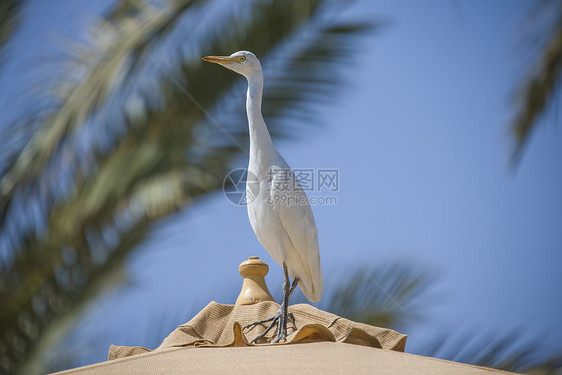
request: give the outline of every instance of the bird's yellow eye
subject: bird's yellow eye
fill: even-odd
[[[239,58],[240,62],[242,62],[246,60],[246,56],[240,56]]]

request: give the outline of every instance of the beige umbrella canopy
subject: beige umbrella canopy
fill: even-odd
[[[395,331],[355,322],[315,308],[307,304],[291,305],[289,310],[295,318],[288,323],[289,338],[286,343],[269,344],[275,337],[272,331],[256,344],[250,342],[267,328],[267,324],[243,328],[248,324],[274,315],[280,307],[272,299],[264,280],[269,267],[258,259],[253,257],[240,265],[240,272],[244,279],[243,287],[235,306],[212,302],[190,321],[178,327],[154,350],[138,347],[110,346],[108,361],[62,372],[60,374],[220,374],[300,374],[304,373],[333,374],[349,373],[354,374],[487,374],[507,372],[404,353],[406,336]]]

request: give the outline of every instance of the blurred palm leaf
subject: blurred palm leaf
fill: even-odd
[[[414,323],[421,318],[421,307],[416,304],[420,296],[424,295],[433,282],[433,278],[429,274],[407,263],[399,262],[385,264],[369,270],[361,269],[342,279],[332,294],[325,299],[326,310],[355,321],[377,326],[398,329],[407,323]]]
[[[420,350],[416,354],[444,359],[469,364],[494,368],[508,371],[535,374],[559,374],[559,370],[562,369],[562,354],[549,354],[548,348],[538,340],[524,341],[522,332],[495,335],[490,332],[481,333],[476,330],[457,332],[449,332],[428,340],[424,347]]]
[[[358,322],[400,330],[405,324],[410,325],[422,322],[422,314],[428,304],[428,292],[436,280],[431,274],[409,264],[398,262],[383,265],[370,269],[347,270],[346,274],[351,276],[339,278],[338,287],[330,289],[335,291],[325,296],[321,303],[323,308],[336,314]],[[462,332],[451,330],[427,339],[420,347],[409,351],[415,354],[510,371],[534,374],[558,374],[562,366],[562,353],[549,354],[548,348],[538,340],[523,341],[525,336],[519,331],[508,334],[496,334],[492,332],[473,329]]]
[[[247,127],[241,98],[232,99],[239,90],[237,77],[210,66],[200,65],[200,56],[212,53],[227,53],[244,48],[263,56],[266,72],[269,59],[275,58],[278,74],[265,86],[264,111],[272,129],[288,116],[294,118],[310,111],[309,101],[332,96],[333,90],[324,90],[340,82],[334,73],[344,53],[351,53],[351,40],[367,31],[373,24],[353,22],[337,26],[322,22],[324,1],[293,2],[288,4],[270,1],[246,3],[250,14],[242,22],[229,15],[217,20],[212,29],[190,41],[191,52],[185,52],[178,37],[193,29],[197,16],[205,14],[209,5],[177,0],[158,7],[149,1],[119,1],[92,32],[92,42],[88,45],[73,44],[66,59],[61,57],[60,65],[67,67],[51,87],[49,97],[37,99],[40,108],[22,123],[3,128],[3,139],[10,139],[0,159],[0,252],[1,257],[0,296],[4,306],[0,311],[0,369],[9,372],[18,370],[28,373],[41,371],[40,354],[73,325],[68,322],[100,291],[114,285],[126,257],[146,236],[154,222],[181,209],[198,197],[219,188],[230,164],[247,142]],[[206,108],[213,112],[211,125],[201,108]],[[165,50],[174,50],[166,59],[156,58]]]
[[[5,0],[0,3],[0,62],[1,64],[5,54],[5,49],[6,45],[15,29],[16,29],[19,22],[20,14],[21,9],[23,5],[23,1],[19,0]]]
[[[531,50],[535,50],[534,46],[541,45],[543,49],[536,53],[540,58],[522,85],[517,101],[518,112],[511,126],[511,130],[517,143],[512,160],[516,161],[520,159],[524,147],[528,142],[532,133],[536,130],[541,120],[549,108],[558,108],[560,103],[556,103],[562,80],[562,3],[557,0],[541,1],[534,17],[534,27],[538,35],[532,36]]]
[[[347,269],[343,275],[334,275],[329,279],[335,282],[325,286],[326,292],[316,306],[321,309],[354,321],[360,322],[379,327],[385,327],[400,330],[405,326],[419,322],[423,317],[423,306],[419,305],[429,291],[434,281],[430,273],[405,262],[394,261],[368,268]],[[298,287],[291,297],[291,304],[308,303],[308,301]],[[276,301],[282,300],[282,288],[270,288],[272,295]]]

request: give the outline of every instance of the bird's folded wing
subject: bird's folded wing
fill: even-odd
[[[317,233],[314,217],[305,193],[297,179],[292,175],[293,179],[291,189],[285,192],[288,198],[280,202],[279,209],[279,216],[283,227],[290,238],[294,248],[295,254],[288,257],[298,264],[293,264],[293,270],[301,280],[299,284],[303,292],[308,299],[314,302],[320,300],[323,286],[323,278],[322,274]],[[291,264],[288,264],[289,269],[291,270]]]

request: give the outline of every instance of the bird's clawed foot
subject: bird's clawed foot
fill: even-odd
[[[287,329],[287,318],[291,319],[295,326],[295,319],[293,313],[288,313],[287,308],[283,303],[278,312],[271,318],[255,322],[247,325],[243,327],[245,329],[256,325],[265,323],[271,321],[271,323],[265,331],[261,334],[252,340],[251,343],[256,343],[266,335],[275,325],[277,322],[277,336],[272,343],[277,343],[282,340],[284,341],[288,338]]]
[[[299,279],[295,278],[292,285],[290,283],[286,264],[283,264],[284,273],[283,296],[283,301],[278,312],[271,318],[249,324],[244,327],[244,329],[253,326],[271,321],[271,323],[263,333],[252,340],[251,343],[255,343],[264,337],[273,327],[277,322],[277,336],[273,342],[273,343],[277,343],[281,340],[286,340],[287,336],[287,321],[290,317],[295,327],[295,319],[293,313],[288,313],[289,297],[297,286]]]

